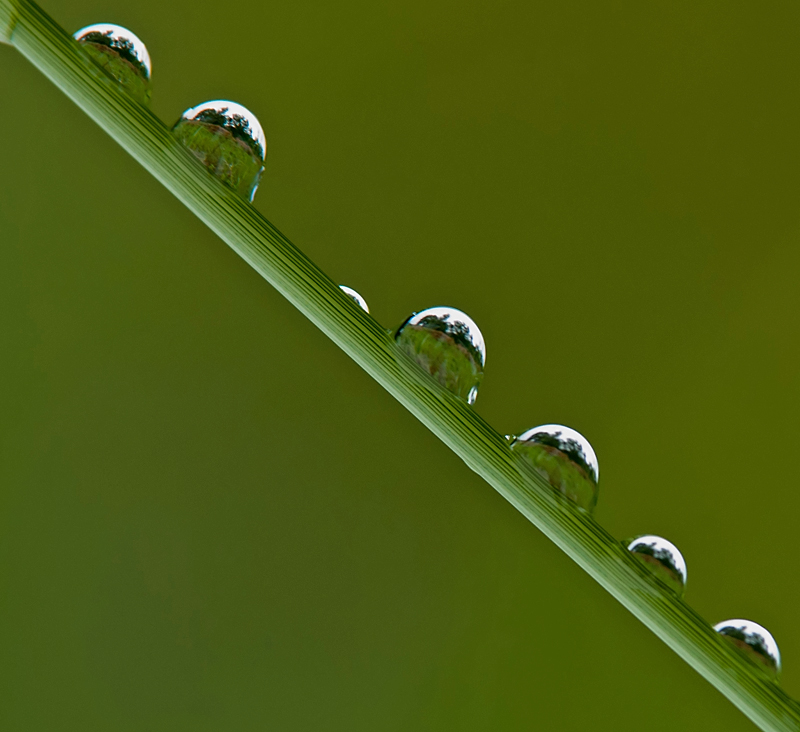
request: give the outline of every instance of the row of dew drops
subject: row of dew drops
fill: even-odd
[[[185,110],[172,129],[176,138],[218,178],[251,202],[263,172],[267,149],[266,138],[256,117],[240,104],[216,99]],[[475,402],[485,366],[486,350],[482,334],[475,323],[464,313],[454,308],[433,307],[414,314],[398,327],[394,337],[398,346],[444,387],[471,405]],[[597,503],[599,470],[598,460],[589,442],[578,432],[562,425],[548,424],[535,427],[518,436],[507,436],[511,448],[561,496],[579,509],[591,513]],[[97,24],[82,29],[73,35],[92,59],[140,103],[149,104],[151,92],[151,63],[146,47],[138,37],[125,28],[110,24]],[[686,564],[679,550],[669,540],[653,535],[644,535],[625,542],[628,550],[650,570],[664,589],[679,596],[683,595],[687,578]],[[774,638],[765,628],[749,620],[731,618],[713,627],[771,679],[778,680],[781,668],[780,653]],[[368,313],[367,303],[355,290],[341,285],[343,292]]]

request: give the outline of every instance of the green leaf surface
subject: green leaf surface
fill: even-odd
[[[567,508],[509,447],[505,439],[472,409],[439,386],[398,349],[383,327],[353,304],[326,275],[247,202],[216,180],[178,143],[163,122],[118,89],[65,32],[33,3],[0,0],[0,35],[8,37],[21,52],[223,240],[461,458],[628,609],[764,730],[800,730],[800,707],[776,685],[763,678],[712,631],[710,624],[683,602],[664,592],[622,546],[589,516]]]

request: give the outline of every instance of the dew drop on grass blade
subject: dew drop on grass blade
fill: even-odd
[[[599,466],[595,452],[586,438],[574,429],[559,424],[548,424],[532,428],[514,440],[511,447],[543,478],[560,494],[564,496],[580,508],[590,512],[594,510],[598,495]]]
[[[126,90],[134,98],[142,104],[149,105],[151,94],[151,77],[152,69],[150,57],[145,44],[132,32],[121,26],[106,23],[90,25],[76,32],[73,36],[90,57]]]
[[[470,404],[474,404],[484,372],[486,350],[483,336],[474,321],[461,311],[451,307],[433,307],[414,314],[399,327],[395,336],[398,346],[444,387]]]
[[[252,202],[263,172],[267,149],[267,142],[261,126],[256,116],[242,105],[227,100],[214,100],[193,107],[185,111],[173,127],[173,134],[215,176],[246,199]]]
[[[680,597],[684,594],[687,578],[687,570],[686,563],[681,553],[674,544],[663,538],[655,535],[643,535],[627,542],[627,548],[634,556],[647,566],[650,571]]]

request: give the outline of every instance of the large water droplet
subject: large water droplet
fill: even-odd
[[[95,62],[100,66],[132,96],[143,104],[149,104],[151,93],[151,61],[145,45],[135,34],[123,27],[111,24],[95,24],[75,32],[74,37]]]
[[[629,542],[627,546],[628,550],[648,567],[653,573],[658,578],[679,596],[683,595],[687,578],[687,570],[685,561],[682,555],[675,545],[661,537],[653,535],[643,535]]]
[[[772,635],[763,627],[752,621],[741,619],[733,619],[720,622],[714,626],[714,630],[724,637],[751,661],[771,677],[776,679],[780,675],[781,667],[780,653],[776,642]]]
[[[454,308],[444,307],[433,307],[414,314],[399,327],[395,336],[398,346],[447,389],[472,405],[477,397],[478,387],[483,377],[486,353],[483,336],[475,323],[464,313]]]
[[[248,200],[252,201],[264,169],[263,165],[267,150],[266,138],[256,116],[240,104],[222,100],[215,100],[198,105],[185,111],[173,128],[173,133],[213,174]]]
[[[357,292],[353,289],[343,285],[339,285],[340,289],[352,299],[362,309],[367,313],[369,313],[369,309],[367,304],[364,298]]]
[[[514,440],[510,447],[520,454],[554,488],[581,508],[591,512],[596,505],[598,491],[599,467],[596,455],[589,442],[579,433],[571,428],[555,424],[548,424],[530,429]]]

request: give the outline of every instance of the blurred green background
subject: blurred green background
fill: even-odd
[[[0,328],[0,724],[6,730],[749,730],[751,723],[500,498],[206,229],[11,47],[0,47]],[[797,444],[800,439],[800,250],[798,246],[800,10],[795,2],[604,2],[263,2],[45,0],[42,6],[70,32],[96,21],[123,24],[141,36],[153,57],[154,111],[170,124],[189,106],[222,96],[243,103],[258,115],[270,140],[267,170],[254,204],[334,279],[358,289],[387,328],[422,307],[445,304],[462,308],[479,323],[488,343],[487,375],[475,408],[503,433],[561,421],[590,438],[602,464],[598,520],[616,537],[659,532],[680,546],[690,567],[687,600],[710,622],[746,616],[771,629],[784,655],[784,687],[800,697]]]

